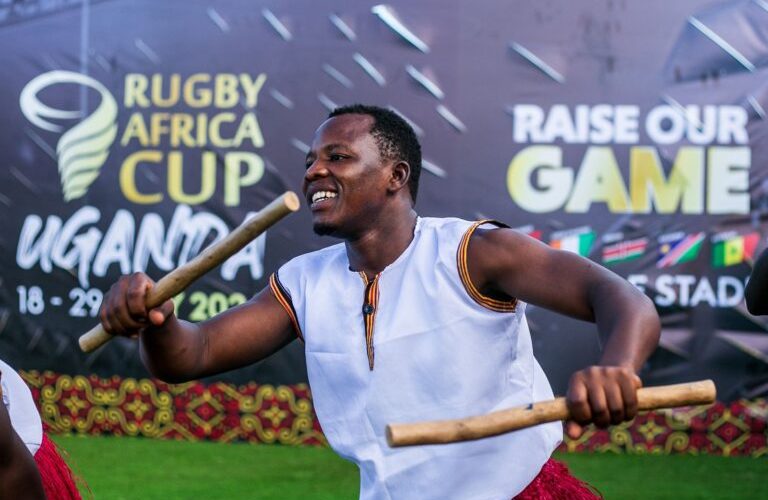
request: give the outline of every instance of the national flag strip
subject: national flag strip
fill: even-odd
[[[553,235],[553,238],[550,242],[550,246],[556,249],[573,252],[585,257],[589,255],[593,243],[595,238],[595,232],[588,230],[584,232],[573,233],[569,232],[560,237]]]
[[[701,249],[705,236],[705,232],[699,232],[690,234],[680,233],[680,237],[661,244],[660,249],[661,256],[657,262],[657,268],[663,268],[668,267],[693,260],[697,257]]]
[[[642,256],[645,252],[648,245],[648,238],[639,238],[636,239],[621,241],[603,247],[602,252],[602,259],[604,264],[613,264],[630,261]]]
[[[712,251],[712,262],[715,267],[725,267],[739,264],[753,258],[760,239],[759,233],[750,233],[745,235],[735,235],[715,242]]]

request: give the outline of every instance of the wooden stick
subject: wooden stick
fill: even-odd
[[[463,419],[402,424],[389,424],[386,429],[387,441],[391,447],[431,444],[441,444],[480,439],[513,431],[544,423],[570,419],[570,414],[564,396],[553,400],[535,403],[526,407],[518,407]],[[711,379],[688,383],[639,389],[637,393],[639,410],[646,410],[682,406],[707,404],[714,403],[716,396],[716,387]]]
[[[240,250],[268,228],[290,213],[297,211],[300,206],[299,197],[294,193],[289,191],[274,200],[248,220],[244,222],[224,238],[215,244],[208,247],[192,260],[177,268],[162,278],[149,290],[146,300],[147,309],[158,307],[184,290],[193,282]],[[79,338],[79,344],[83,352],[91,352],[113,338],[99,324]]]

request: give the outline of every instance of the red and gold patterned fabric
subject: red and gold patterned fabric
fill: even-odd
[[[108,378],[60,375],[50,372],[20,372],[37,399],[42,418],[50,433],[104,434],[192,440],[241,441],[295,445],[326,445],[325,440],[313,410],[308,385],[275,386],[252,383],[239,386],[226,383],[203,384],[199,382],[171,385],[155,380],[112,377]],[[654,453],[659,454],[676,453],[757,456],[768,456],[768,400],[758,399],[752,401],[742,400],[727,404],[719,402],[707,407],[691,407],[642,413],[634,421],[604,430],[588,428],[579,440],[566,440],[561,449],[574,452]]]
[[[155,380],[112,377],[108,378],[60,375],[55,373],[30,371],[20,373],[30,387],[38,403],[42,419],[49,432],[99,435],[106,434],[189,440],[240,441],[297,445],[317,445],[326,443],[314,414],[307,384],[276,386],[251,383],[241,386],[224,383],[203,384],[199,382],[171,385]]]
[[[728,404],[719,402],[709,406],[688,407],[640,413],[632,422],[602,430],[589,427],[579,440],[568,440],[563,447],[569,451],[646,453],[665,454],[675,453],[706,454],[729,456],[751,456],[755,457],[768,455],[768,402],[764,399],[734,401]]]

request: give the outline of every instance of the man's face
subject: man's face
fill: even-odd
[[[334,236],[342,238],[354,238],[362,234],[375,223],[387,195],[388,168],[381,158],[377,144],[370,131],[374,121],[371,116],[358,114],[345,114],[328,119],[317,130],[306,160],[307,169],[304,177],[303,190],[313,217],[313,228],[317,234]]]

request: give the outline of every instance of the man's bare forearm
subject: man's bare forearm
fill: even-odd
[[[614,280],[597,286],[591,295],[596,324],[603,344],[603,353],[600,360],[600,365],[627,366],[638,372],[644,363],[656,348],[660,335],[660,322],[654,306],[649,298],[636,289],[619,280]]]
[[[167,382],[176,383],[188,381],[199,376],[205,352],[205,337],[200,325],[179,320],[172,315],[161,328],[148,328],[141,333],[140,338],[142,360],[149,371],[155,376]]]

